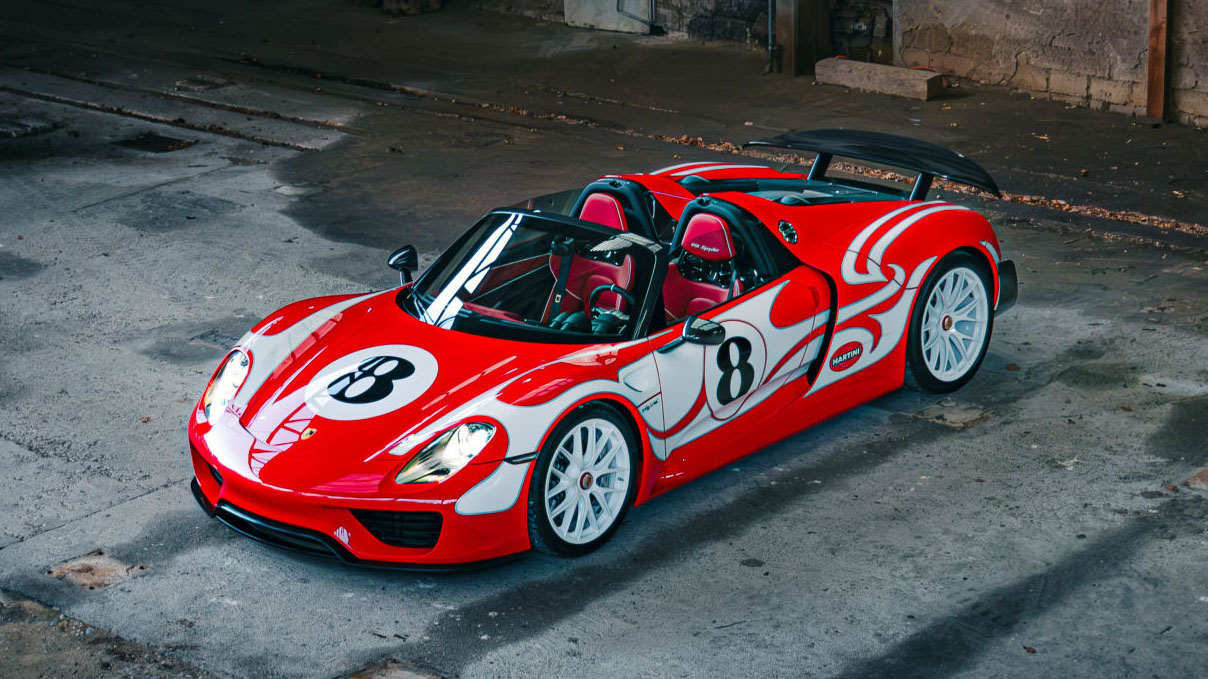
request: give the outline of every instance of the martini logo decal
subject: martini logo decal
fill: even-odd
[[[855,364],[861,355],[864,347],[858,342],[851,342],[838,349],[832,357],[830,362],[830,366],[832,370],[837,372],[845,370]]]
[[[306,388],[305,401],[317,415],[333,420],[359,420],[380,416],[406,406],[425,392],[435,380],[438,369],[436,358],[424,349],[407,345],[385,345],[361,350],[345,356],[329,364],[314,377]]]

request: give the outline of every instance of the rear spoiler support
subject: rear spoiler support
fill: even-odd
[[[901,168],[919,173],[910,194],[910,200],[924,200],[936,176],[984,190],[1001,197],[1001,193],[992,177],[978,164],[959,153],[928,142],[889,134],[852,130],[815,130],[789,132],[767,139],[748,142],[745,146],[763,146],[813,152],[817,154],[808,176],[812,180],[823,180],[834,156],[838,156]]]

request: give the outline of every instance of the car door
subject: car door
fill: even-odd
[[[830,295],[823,276],[805,265],[747,294],[707,310],[699,316],[720,324],[725,331],[724,341],[713,346],[684,342],[661,352],[680,336],[684,323],[680,322],[650,340],[661,385],[665,429],[660,434],[668,464],[694,476],[751,450],[735,444],[749,429],[774,416],[779,410],[805,393],[807,372],[820,349],[827,324]]]

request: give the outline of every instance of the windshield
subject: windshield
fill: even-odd
[[[637,336],[649,312],[648,299],[660,246],[636,235],[572,220],[519,210],[494,212],[486,216],[449,250],[416,282],[410,295],[399,297],[403,308],[421,320],[435,326],[477,334],[532,341],[595,343],[627,339]]]

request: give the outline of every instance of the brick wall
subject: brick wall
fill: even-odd
[[[1148,47],[1148,0],[895,0],[895,37],[898,64],[924,67],[989,83],[1001,84],[1072,104],[1131,114],[1144,114]],[[1203,128],[1208,127],[1208,3],[1203,0],[1170,0],[1169,92],[1167,106],[1179,121]]]

